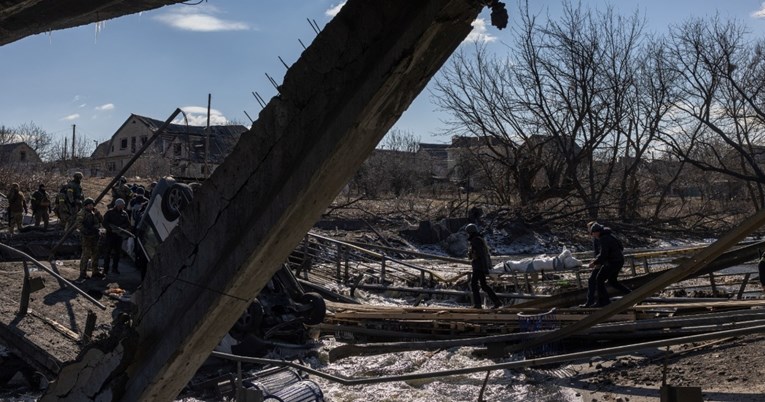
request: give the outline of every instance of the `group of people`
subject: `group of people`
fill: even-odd
[[[587,227],[592,239],[594,258],[588,267],[592,269],[588,282],[587,301],[579,307],[585,308],[594,307],[603,307],[611,303],[606,287],[606,283],[625,294],[630,293],[630,289],[619,282],[618,276],[625,262],[623,252],[624,248],[622,242],[613,233],[611,229],[599,223],[593,221],[588,223]],[[488,284],[486,278],[492,266],[487,243],[481,235],[476,225],[471,223],[465,226],[470,246],[468,254],[471,261],[472,270],[470,283],[473,299],[473,308],[481,309],[483,304],[480,295],[480,288],[484,291],[493,304],[493,309],[503,306],[496,293]],[[765,256],[762,264],[765,270]]]
[[[80,232],[82,251],[80,262],[80,280],[88,277],[88,266],[92,277],[103,277],[111,271],[118,275],[122,242],[132,232],[148,202],[150,194],[157,182],[153,182],[148,189],[135,184],[130,186],[124,176],[120,178],[111,190],[113,200],[109,203],[107,212],[102,215],[98,210],[93,199],[85,197],[82,187],[83,173],[75,172],[70,181],[64,184],[53,198],[49,195],[44,184],[40,184],[30,198],[32,212],[36,228],[43,224],[44,231],[48,229],[51,213],[55,212],[61,228],[67,230],[74,226]],[[13,235],[16,230],[21,231],[23,227],[23,215],[29,213],[26,198],[18,183],[12,183],[8,193],[9,233]],[[98,259],[103,255],[104,265],[103,274],[99,269]]]
[[[32,193],[30,198],[34,227],[38,228],[42,223],[44,231],[49,228],[50,215],[53,211],[59,219],[59,223],[63,229],[68,229],[74,222],[78,212],[82,207],[82,199],[83,201],[81,182],[83,175],[77,171],[73,176],[72,180],[62,186],[58,194],[52,200],[46,189],[45,184],[41,183],[36,191]],[[9,233],[13,234],[16,230],[21,231],[23,227],[23,216],[29,212],[26,198],[18,183],[12,183],[8,193]]]
[[[108,211],[102,216],[95,206],[94,199],[86,198],[82,203],[83,207],[77,216],[76,224],[82,238],[82,253],[80,263],[80,275],[78,279],[86,279],[89,265],[91,269],[91,277],[100,278],[105,277],[110,271],[119,275],[119,264],[123,241],[130,236],[138,222],[138,218],[148,202],[144,188],[140,186],[131,187],[127,185],[127,180],[123,175],[111,189],[112,195],[112,200],[108,205]],[[99,254],[103,254],[103,274],[99,269],[98,262]],[[104,228],[105,236],[101,236],[101,228]],[[98,241],[103,238],[103,244]]]
[[[18,183],[12,183],[9,191],[7,195],[8,203],[9,234],[13,234],[16,230],[21,231],[23,228],[23,215],[29,213],[29,210],[24,193],[20,191],[20,187]],[[32,195],[30,199],[32,212],[34,220],[34,226],[38,228],[42,222],[44,225],[44,230],[48,229],[50,214],[52,210],[51,201],[45,189],[45,184],[40,184],[38,188]]]

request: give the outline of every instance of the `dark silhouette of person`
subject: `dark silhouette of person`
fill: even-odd
[[[468,224],[465,229],[469,236],[470,249],[469,250],[469,258],[471,259],[472,273],[470,284],[473,296],[473,308],[482,309],[482,304],[479,289],[479,285],[491,300],[494,304],[492,308],[496,309],[502,306],[501,301],[493,290],[487,283],[486,279],[491,267],[491,263],[488,246],[483,238],[480,234],[476,225],[472,224]]]
[[[614,236],[610,228],[604,226],[598,223],[592,223],[590,226],[590,232],[593,238],[593,247],[596,253],[595,259],[588,266],[594,269],[588,280],[588,293],[587,302],[579,307],[602,307],[608,305],[610,301],[606,287],[606,281],[611,286],[625,294],[630,293],[630,289],[622,284],[618,280],[618,275],[624,265],[623,246],[620,240]]]

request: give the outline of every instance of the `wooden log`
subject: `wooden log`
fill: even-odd
[[[665,318],[635,322],[631,322],[600,324],[575,335],[572,339],[624,340],[629,339],[643,340],[654,339],[664,339],[719,330],[765,324],[765,311],[742,310],[737,312],[702,314],[697,317]],[[520,341],[530,336],[536,336],[552,332],[550,331],[520,332],[508,334],[445,340],[394,342],[367,344],[350,344],[339,346],[329,351],[329,361],[336,361],[350,356],[363,355],[373,355],[418,350],[433,350],[454,347],[487,345],[491,343],[508,343]],[[408,332],[400,333],[401,338],[407,338]],[[681,330],[666,331],[673,328],[690,328]]]

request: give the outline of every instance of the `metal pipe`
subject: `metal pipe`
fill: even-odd
[[[650,348],[695,342],[707,340],[765,332],[765,325],[703,334],[665,340],[646,342],[610,348],[606,348],[547,357],[458,369],[371,378],[358,378],[342,377],[329,374],[295,363],[287,361],[240,356],[214,351],[211,355],[217,357],[235,361],[295,368],[319,377],[348,386],[425,379],[482,372],[490,370],[518,369],[550,364],[567,362],[590,357],[614,355]]]
[[[68,280],[25,253],[2,243],[0,243],[0,248],[15,254],[31,262],[39,268],[50,274],[57,279],[59,283],[63,283],[71,288],[91,302],[103,310],[106,310],[106,307],[91,296]]]

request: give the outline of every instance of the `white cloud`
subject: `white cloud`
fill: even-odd
[[[495,41],[498,37],[492,35],[487,32],[486,26],[486,22],[483,18],[478,18],[471,23],[473,29],[470,34],[469,33],[464,42],[491,42]]]
[[[765,3],[762,3],[759,10],[756,11],[751,14],[752,17],[757,18],[765,18]]]
[[[115,106],[111,103],[106,103],[108,104],[105,104],[98,106],[95,107],[95,110],[100,111],[105,111],[114,110]]]
[[[342,2],[336,5],[333,5],[332,7],[325,11],[325,15],[326,15],[330,17],[335,17],[343,6],[346,4],[346,1],[342,1]]]
[[[252,28],[246,23],[237,21],[221,19],[213,15],[222,13],[214,6],[204,5],[206,6],[186,6],[174,7],[167,12],[154,17],[157,20],[176,29],[201,32],[231,31],[248,30]]]
[[[83,103],[78,106],[79,108],[83,108],[87,106],[87,104],[85,103]]]
[[[185,114],[189,125],[196,126],[207,126],[207,108],[202,106],[186,106],[181,108]],[[219,111],[211,108],[210,113],[210,125],[223,125],[228,124],[228,119]],[[186,124],[186,120],[181,116],[173,121],[174,124]]]
[[[64,117],[60,120],[71,121],[78,119],[80,116],[79,114],[75,113],[76,114],[72,114]]]

